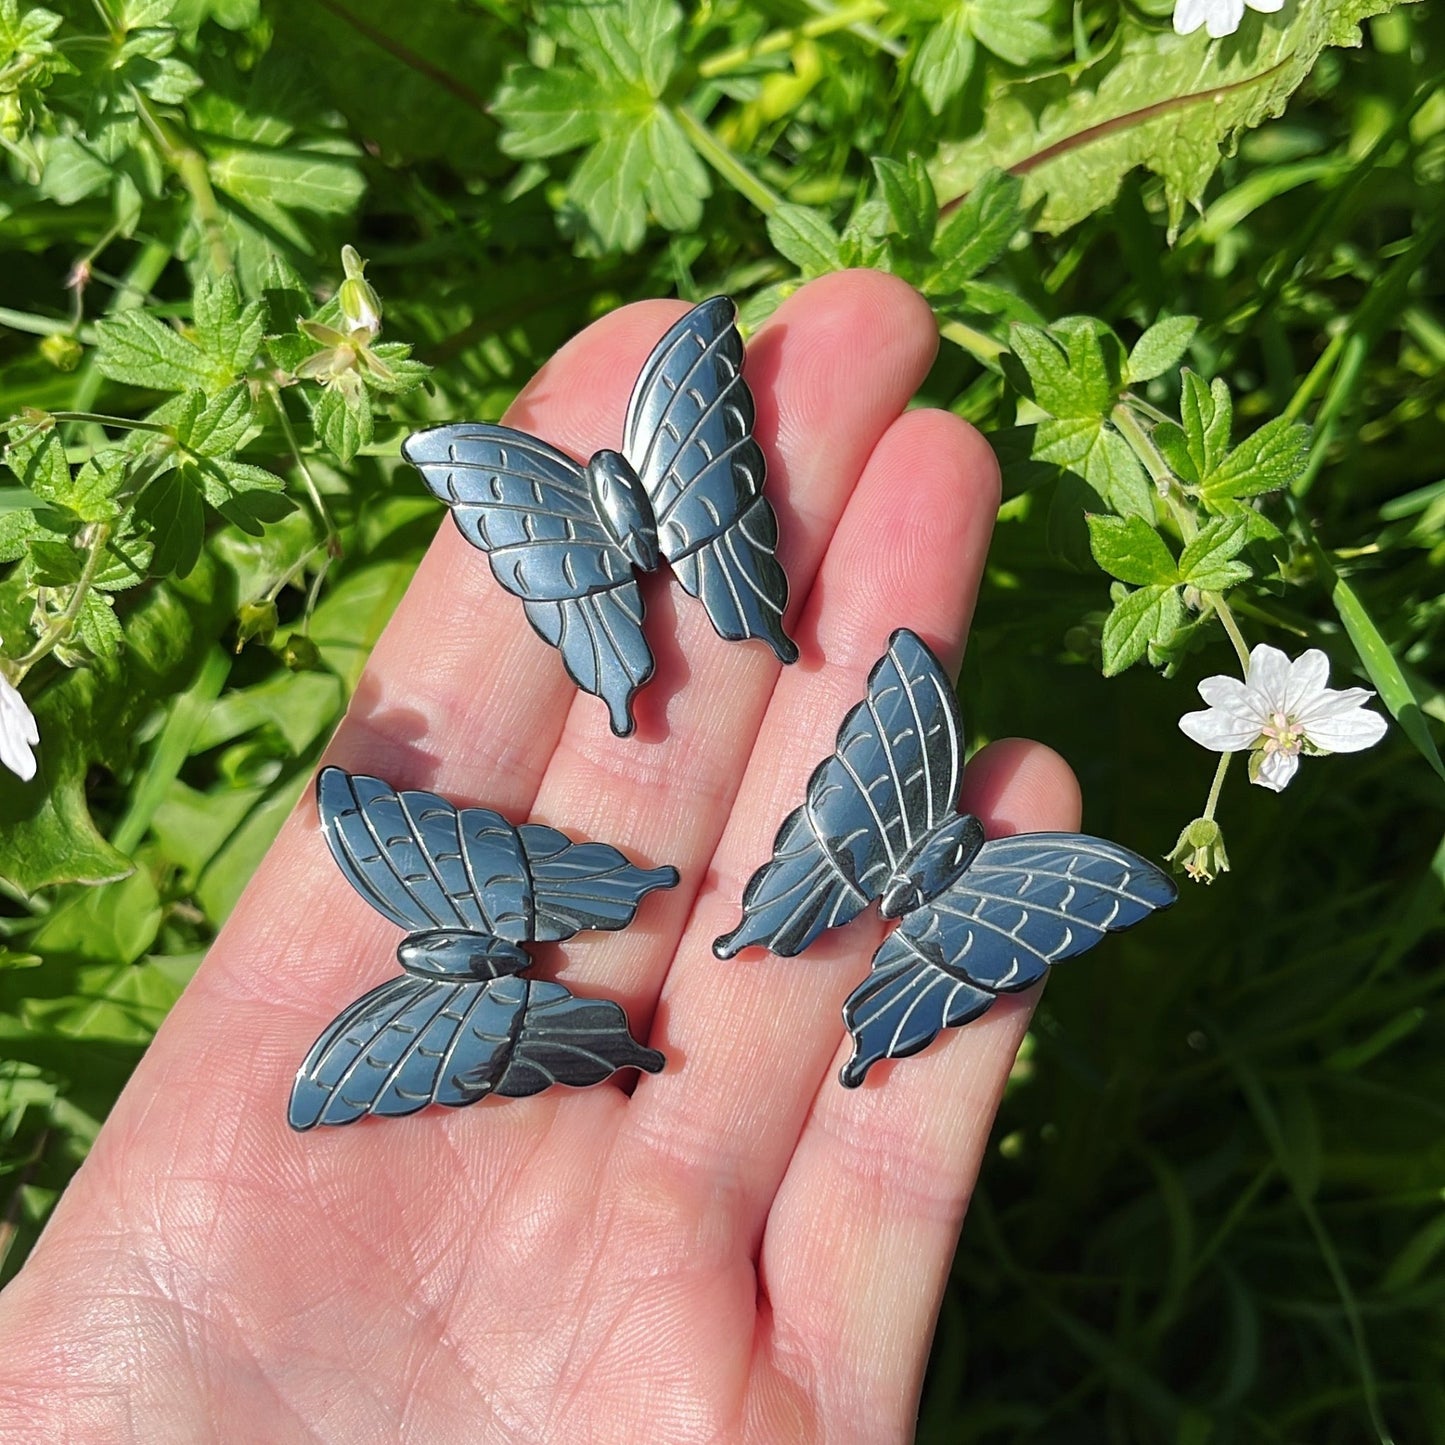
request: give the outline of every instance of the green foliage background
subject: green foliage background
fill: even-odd
[[[381,0],[0,0],[0,384],[12,475],[0,490],[0,660],[40,723],[39,777],[0,777],[0,1279],[15,1271],[132,1067],[296,799],[439,518],[396,452],[419,419],[495,418],[536,365],[588,319],[635,296],[734,292],[754,324],[803,278],[847,264],[891,268],[929,296],[945,341],[923,395],[989,430],[1005,462],[1006,494],[962,685],[973,738],[1030,733],[1062,750],[1084,779],[1089,826],[1159,856],[1203,809],[1215,763],[1176,730],[1200,675],[1239,668],[1227,634],[1330,653],[1335,682],[1373,685],[1397,724],[1373,752],[1306,763],[1283,797],[1227,776],[1216,809],[1234,871],[1051,985],[1006,1100],[938,1334],[919,1438],[941,1441],[1445,1441],[1445,965],[1440,572],[1445,556],[1445,312],[1439,250],[1445,189],[1445,23],[1437,9],[1373,0],[1293,0],[1220,42],[1172,34],[1169,0],[721,0],[684,11],[665,0],[515,6],[500,0],[432,0],[399,13]]]

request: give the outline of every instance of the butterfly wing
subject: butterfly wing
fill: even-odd
[[[857,1086],[875,1062],[918,1053],[944,1028],[964,1024],[987,1010],[1000,993],[1020,991],[1041,979],[1054,963],[1090,949],[1108,933],[1122,930],[1175,901],[1178,889],[1161,868],[1127,849],[1102,839],[1067,833],[1037,833],[987,842],[958,883],[905,917],[876,952],[870,975],[844,1003],[844,1018],[855,1049],[840,1077],[846,1086]]]
[[[486,981],[456,981],[404,975],[381,984],[348,1007],[319,1037],[300,1067],[293,1088],[287,1120],[295,1130],[350,1123],[366,1115],[398,1116],[414,1113],[433,1102],[458,1108],[492,1094],[517,1098],[536,1093],[554,1083],[581,1086],[597,1083],[626,1066],[658,1073],[664,1056],[639,1044],[629,1033],[625,1012],[613,1001],[575,998],[563,986],[513,975]]]
[[[802,951],[825,929],[847,923],[881,892],[892,871],[920,839],[953,814],[962,764],[962,724],[951,684],[936,657],[915,634],[902,629],[891,636],[887,651],[870,673],[866,698],[848,713],[838,733],[834,753],[815,770],[809,782],[806,803],[787,817],[775,840],[773,860],[753,875],[744,894],[742,923],[713,944],[716,955],[725,959],[756,943],[787,957]]]
[[[755,406],[742,372],[744,351],[732,300],[720,295],[694,308],[667,332],[651,355],[628,403],[623,450],[652,501],[660,547],[684,589],[702,601],[717,632],[727,640],[758,638],[768,643],[783,663],[795,662],[798,650],[781,626],[789,591],[786,576],[776,557],[777,521],[762,492],[767,467],[753,433]]]
[[[460,809],[438,794],[413,790],[399,792],[380,779],[328,766],[318,777],[318,805],[325,837],[338,866],[359,893],[390,920],[408,930],[463,929],[522,942],[530,937],[533,918],[532,887],[517,830],[501,815],[485,808]]]
[[[631,733],[631,696],[652,674],[654,663],[642,631],[643,605],[631,564],[599,521],[580,465],[540,440],[506,427],[466,422],[411,434],[403,445],[403,456],[420,471],[431,491],[447,504],[463,536],[487,554],[494,575],[504,588],[523,600],[526,615],[537,632],[559,651],[568,673],[581,689],[602,697],[608,706],[614,732]]]
[[[539,941],[565,940],[580,930],[617,930],[630,925],[642,898],[655,889],[675,887],[680,878],[676,869],[668,866],[645,870],[634,865],[617,848],[598,842],[575,842],[553,828],[527,823],[518,829],[533,887],[535,917],[531,937]]]

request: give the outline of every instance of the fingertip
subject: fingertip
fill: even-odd
[[[1023,739],[1003,739],[987,745],[969,762],[964,781],[964,806],[983,821],[989,838],[1028,832],[1077,830],[1081,821],[1082,802],[1079,784],[1069,764],[1057,753],[1043,744]]]

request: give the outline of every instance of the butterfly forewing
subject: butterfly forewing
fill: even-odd
[[[694,308],[667,332],[650,357],[633,391],[624,428],[624,451],[651,499],[661,548],[683,588],[702,602],[717,632],[729,641],[756,637],[768,642],[783,662],[795,661],[798,651],[781,626],[788,595],[787,579],[776,557],[777,518],[762,493],[766,472],[763,454],[753,436],[756,407],[743,375],[744,346],[735,324],[736,310],[729,297],[715,297]]]
[[[503,816],[481,807],[461,810],[439,795],[420,791],[397,792],[381,779],[325,768],[318,779],[318,804],[325,837],[341,870],[363,896],[392,921],[409,930],[459,928],[494,934],[520,943],[532,936],[531,884],[517,832]]]
[[[616,930],[629,926],[643,897],[655,889],[676,887],[678,870],[668,866],[645,870],[634,865],[617,849],[601,842],[575,842],[553,828],[525,823],[518,830],[532,881],[535,912],[533,936],[537,941],[562,941],[583,930]]]
[[[834,754],[817,768],[809,781],[806,803],[787,818],[775,841],[773,860],[753,875],[743,897],[743,923],[713,946],[720,957],[728,957],[755,943],[787,956],[802,951],[825,929],[847,922],[880,894],[890,875],[918,843],[953,814],[962,764],[962,731],[956,700],[938,661],[914,634],[901,630],[891,637],[887,652],[870,673],[866,699],[848,713],[837,736]]]
[[[854,1054],[842,1074],[843,1083],[855,1086],[880,1058],[905,1056],[925,1046],[942,1028],[969,1021],[986,1010],[998,994],[1023,990],[1042,978],[1053,964],[1090,949],[1108,933],[1127,928],[1176,899],[1177,889],[1161,869],[1131,851],[1106,840],[1069,833],[1037,833],[986,842],[969,870],[940,896],[908,914],[877,950],[869,977],[845,1002],[844,1019],[854,1039]]]

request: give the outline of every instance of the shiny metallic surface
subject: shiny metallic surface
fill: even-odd
[[[956,802],[962,772],[963,728],[953,688],[936,657],[914,633],[897,630],[868,680],[867,696],[843,720],[833,754],[812,773],[805,804],[786,818],[775,840],[773,859],[753,875],[744,893],[742,922],[713,944],[718,958],[730,958],[752,944],[789,957],[804,950],[826,929],[847,923],[873,901],[887,897],[903,918],[874,954],[870,975],[845,1001],[842,1018],[853,1040],[853,1055],[839,1074],[843,1085],[856,1088],[876,1062],[920,1052],[943,1028],[963,1025],[987,1010],[1000,994],[1023,990],[1042,978],[1052,964],[1092,948],[1105,934],[1127,928],[1178,897],[1172,880],[1147,859],[1106,840],[1070,833],[1041,833],[984,841],[976,820],[958,812]]]
[[[623,1008],[609,1000],[576,998],[562,985],[519,976],[530,963],[524,943],[565,940],[581,930],[627,927],[646,893],[678,883],[675,868],[640,869],[607,844],[573,841],[549,826],[512,824],[488,808],[459,808],[432,792],[394,790],[380,779],[323,768],[316,787],[323,834],[342,872],[367,902],[409,934],[397,948],[403,971],[344,1009],[309,1050],[294,1083],[287,1119],[296,1130],[352,1122],[369,1114],[405,1116],[433,1103],[460,1106],[487,1096],[521,1097],[557,1084],[589,1086],[628,1066],[658,1073],[665,1059],[631,1037]]]
[[[646,363],[628,403],[621,453],[599,452],[586,468],[535,437],[501,426],[466,422],[413,433],[402,452],[449,508],[463,536],[488,555],[495,578],[519,599],[533,628],[558,651],[573,682],[606,702],[613,731],[623,737],[633,732],[632,698],[654,671],[635,574],[667,560],[682,588],[702,602],[718,635],[729,640],[762,639],[783,663],[796,661],[797,649],[781,625],[789,585],[776,556],[777,518],[763,494],[766,460],[752,433],[756,408],[743,375],[744,352],[732,300],[718,296],[694,308],[666,333]]]

